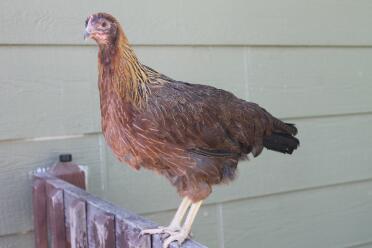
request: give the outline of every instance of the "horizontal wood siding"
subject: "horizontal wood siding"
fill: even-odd
[[[271,0],[235,0],[231,1],[217,0],[206,0],[201,2],[197,0],[184,1],[180,0],[167,0],[160,2],[147,0],[143,1],[112,1],[108,3],[97,0],[90,1],[89,4],[72,0],[57,2],[42,0],[27,2],[20,0],[2,0],[0,11],[1,34],[0,42],[6,44],[83,44],[82,29],[86,17],[94,11],[104,11],[112,13],[122,21],[130,39],[137,44],[218,44],[229,45],[233,44],[266,45],[372,45],[371,21],[372,3],[368,0],[285,0],[281,1]]]
[[[241,98],[256,101],[279,117],[299,117],[372,112],[372,89],[371,85],[372,75],[370,68],[372,61],[372,48],[290,48],[220,47],[188,46],[174,47],[138,46],[136,50],[141,60],[146,64],[176,79],[192,82],[208,84],[231,91]],[[0,139],[9,139],[95,133],[100,131],[96,56],[97,48],[93,46],[9,46],[0,46],[0,64],[4,65],[0,78],[0,115],[8,118],[0,118]],[[35,57],[41,62],[35,63]]]
[[[33,247],[31,208],[31,190],[29,172],[37,167],[51,165],[60,153],[67,152],[72,153],[76,162],[88,166],[88,191],[167,226],[180,200],[167,180],[147,171],[135,172],[117,162],[107,147],[100,131],[99,99],[97,85],[97,49],[93,42],[83,42],[82,35],[85,18],[94,11],[107,11],[115,15],[123,24],[129,38],[133,43],[141,61],[175,79],[212,85],[232,92],[241,98],[257,102],[275,115],[298,125],[301,146],[294,156],[285,156],[266,151],[258,158],[240,164],[238,180],[228,186],[217,187],[200,212],[193,228],[194,238],[209,247],[263,247],[336,247],[363,248],[372,247],[371,219],[372,153],[372,2],[368,0],[312,0],[308,1],[244,0],[225,1],[221,0],[112,1],[108,2],[93,0],[88,3],[75,1],[17,0],[1,0],[0,8],[0,137],[0,247],[13,248]]]
[[[249,247],[285,247],[289,248],[302,247],[346,247],[362,240],[370,241],[372,236],[372,229],[365,227],[370,227],[372,220],[371,210],[372,206],[372,179],[364,182],[341,185],[322,189],[310,190],[243,201],[224,204],[223,213],[226,247],[241,247],[243,239]]]
[[[28,248],[33,247],[34,239],[33,233],[25,233],[27,234],[22,234],[12,235],[0,237],[0,247],[3,248]]]

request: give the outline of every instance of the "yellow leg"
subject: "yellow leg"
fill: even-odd
[[[169,226],[168,227],[164,227],[160,226],[159,228],[143,230],[140,235],[147,234],[153,234],[166,233],[171,234],[173,233],[181,230],[181,223],[186,213],[192,202],[186,196],[182,201],[176,213]]]
[[[181,225],[181,223],[186,213],[186,212],[190,206],[192,202],[186,197],[184,197],[175,215],[170,224],[170,227],[175,227],[179,229],[180,229]]]
[[[202,203],[202,201],[199,201],[199,202],[192,204],[188,213],[184,224],[180,231],[175,233],[171,233],[169,237],[165,239],[163,244],[163,248],[168,248],[170,244],[174,241],[177,241],[180,246],[187,238],[191,230],[192,225],[199,210]]]

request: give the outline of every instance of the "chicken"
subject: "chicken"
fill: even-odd
[[[298,132],[295,126],[281,121],[256,104],[239,99],[229,92],[209,86],[183,82],[172,79],[140,63],[129,43],[118,21],[111,14],[97,13],[88,17],[85,24],[84,37],[95,40],[99,48],[98,58],[99,74],[99,87],[102,130],[106,141],[118,160],[136,169],[146,168],[166,177],[184,199],[169,226],[144,231],[143,234],[167,233],[169,237],[164,240],[164,247],[168,247],[171,242],[176,241],[180,244],[188,237],[193,222],[202,202],[213,191],[211,186],[232,181],[235,176],[238,162],[247,158],[248,153],[258,157],[264,148],[278,152],[291,154],[299,145],[299,140],[294,137]],[[181,225],[185,216],[185,224]]]

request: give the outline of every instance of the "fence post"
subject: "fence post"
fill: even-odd
[[[37,248],[48,248],[48,237],[47,226],[46,201],[45,180],[38,178],[34,178],[32,190],[32,195],[33,217],[34,224],[35,246]]]

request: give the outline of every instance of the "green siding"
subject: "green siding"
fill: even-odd
[[[28,248],[33,247],[34,239],[33,233],[26,233],[28,234],[9,235],[11,236],[0,237],[0,247],[3,248]]]
[[[372,222],[372,197],[371,192],[372,182],[368,181],[341,185],[319,189],[271,196],[224,204],[223,213],[225,236],[225,246],[230,248],[240,247],[243,242],[249,247],[282,247],[291,248],[322,247],[326,248],[339,247],[344,247],[362,240],[371,241],[372,233],[370,226]]]
[[[372,72],[369,67],[372,63],[372,48],[256,48],[236,46],[232,47],[176,46],[140,46],[135,48],[143,62],[174,78],[197,83],[206,83],[231,91],[242,98],[256,101],[279,117],[299,117],[372,112],[371,88]],[[100,132],[96,63],[96,46],[0,46],[0,63],[4,66],[0,77],[1,83],[0,100],[0,115],[8,118],[0,118],[0,139],[7,139],[33,137],[54,136]],[[44,102],[54,103],[54,108]],[[38,109],[38,115],[34,114],[34,109]],[[35,63],[37,57],[41,62]]]
[[[312,47],[310,48],[270,48],[248,49],[246,54],[248,75],[248,88],[251,100],[258,102],[266,106],[275,113],[283,117],[300,117],[336,114],[371,112],[372,108],[371,100],[372,90],[371,84],[372,76],[371,68],[372,60],[372,48],[326,48]]]
[[[2,0],[0,4],[0,107],[0,247],[33,247],[29,172],[38,167],[52,164],[60,152],[72,152],[77,163],[88,165],[89,191],[165,225],[169,222],[180,200],[175,191],[165,179],[147,171],[133,171],[118,162],[107,148],[100,132],[99,99],[97,85],[97,47],[91,42],[85,43],[81,40],[85,17],[98,10],[110,11],[121,21],[141,60],[146,64],[176,79],[198,83],[205,83],[231,91],[241,98],[257,102],[275,115],[297,124],[300,131],[301,147],[292,157],[266,151],[258,158],[240,164],[238,180],[227,186],[216,187],[199,214],[193,229],[194,238],[211,247],[325,247],[371,247],[372,241],[372,166],[372,31],[372,2],[367,0],[353,1],[320,0],[302,1],[285,0],[185,1],[178,0],[154,1],[119,1],[61,2],[37,0],[31,2]]]
[[[130,38],[135,44],[191,44],[196,45],[201,44],[236,45],[240,44],[261,45],[371,45],[372,41],[371,24],[372,3],[368,0],[281,0],[235,0],[231,1],[219,0],[206,0],[202,1],[194,0],[164,0],[160,2],[148,0],[138,1],[130,0],[122,1],[116,0],[108,3],[97,0],[88,1],[89,3],[70,0],[56,2],[44,0],[25,1],[21,0],[2,0],[0,12],[1,33],[0,42],[8,44],[81,44],[83,22],[88,15],[96,11],[108,11],[122,20]]]

